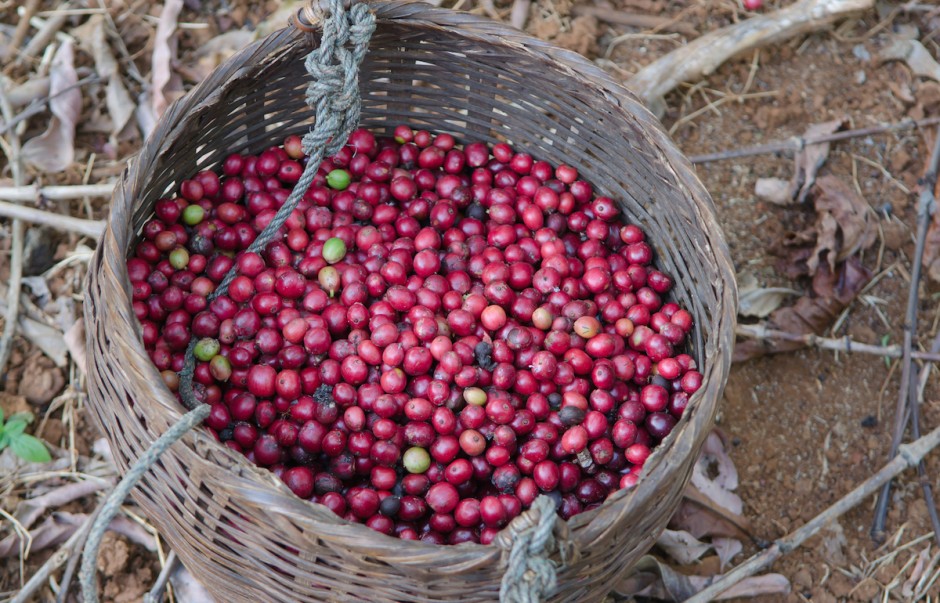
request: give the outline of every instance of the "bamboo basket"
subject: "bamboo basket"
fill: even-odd
[[[735,319],[736,293],[731,262],[708,195],[683,156],[640,102],[584,58],[487,19],[416,3],[374,1],[377,27],[360,74],[363,101],[362,126],[387,134],[397,124],[453,133],[460,140],[507,141],[538,159],[574,165],[598,192],[621,202],[625,215],[644,229],[657,254],[657,264],[678,283],[672,297],[692,313],[695,324],[690,348],[705,377],[678,426],[647,462],[637,487],[615,493],[600,507],[564,522],[570,561],[559,570],[559,587],[551,602],[600,601],[655,540],[677,506],[702,443],[712,424],[729,370]],[[324,507],[297,498],[270,472],[257,468],[198,428],[168,450],[132,495],[182,561],[219,601],[496,602],[507,556],[506,546],[467,544],[449,547],[399,540],[343,520]],[[125,262],[157,200],[175,190],[181,180],[201,169],[214,169],[231,152],[256,152],[310,128],[312,116],[303,99],[308,77],[302,63],[317,37],[287,27],[237,53],[168,110],[138,156],[124,172],[113,196],[110,217],[90,272],[85,309],[88,340],[90,406],[122,472],[185,411],[164,384],[145,351],[133,310]],[[508,543],[509,529],[496,542]]]

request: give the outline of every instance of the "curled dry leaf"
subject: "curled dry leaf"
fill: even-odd
[[[722,576],[707,576],[683,575],[667,565],[662,563],[654,557],[648,555],[641,558],[629,576],[620,582],[614,589],[619,596],[636,597],[647,597],[669,601],[683,601],[703,590]],[[790,593],[790,582],[781,574],[766,574],[746,578],[718,596],[716,600]]]
[[[85,334],[83,318],[78,318],[73,324],[64,334],[63,338],[67,349],[76,365],[77,365],[82,374],[86,373]]]
[[[738,485],[738,475],[733,463],[727,454],[723,441],[715,430],[707,436],[698,460],[694,466],[690,483],[714,503],[732,514],[739,515],[743,512],[743,503],[741,499],[734,491]]]
[[[879,55],[882,62],[896,60],[903,60],[915,75],[940,81],[940,65],[920,41],[912,39],[905,39],[895,38],[891,44],[883,49]]]
[[[833,175],[819,178],[814,189],[814,202],[817,213],[816,229],[817,233],[816,245],[806,264],[810,274],[815,274],[820,261],[828,262],[829,268],[834,271],[836,262],[852,256],[872,245],[876,239],[876,229],[873,223],[873,214],[867,202],[851,187]]]
[[[733,558],[743,550],[743,546],[740,540],[729,538],[717,537],[712,539],[711,543],[719,558],[721,570],[724,570],[730,563]]]
[[[76,517],[86,517],[83,515],[77,516],[70,513],[54,513],[40,524],[38,528],[29,532],[29,552],[35,552],[59,544],[67,540],[78,528],[81,522],[76,522]],[[0,541],[0,559],[6,558],[19,554],[21,542],[21,533],[14,532]]]
[[[22,148],[22,157],[28,163],[45,172],[55,172],[62,171],[71,164],[74,158],[74,146],[75,130],[82,108],[82,96],[76,84],[78,77],[74,67],[74,52],[71,42],[67,41],[60,46],[53,59],[50,72],[50,98],[49,105],[52,116],[48,127],[44,133],[26,142]]]
[[[696,561],[712,548],[711,544],[704,543],[688,532],[680,530],[665,529],[660,535],[656,542],[657,546],[670,557],[681,565],[688,565]]]
[[[794,155],[794,173],[790,181],[773,178],[762,178],[757,180],[755,188],[755,194],[762,199],[776,204],[787,205],[795,202],[802,203],[806,198],[816,180],[816,174],[828,157],[830,149],[830,142],[819,143],[807,145]],[[803,139],[810,139],[834,133],[848,126],[848,119],[842,118],[836,120],[810,125],[802,135]]]
[[[799,295],[800,292],[789,288],[773,287],[760,287],[756,277],[750,273],[744,273],[737,276],[739,292],[738,314],[742,316],[764,318],[781,306],[783,302],[788,296]]]
[[[773,312],[764,323],[767,328],[801,335],[813,333],[818,335],[824,332],[837,318],[844,309],[868,283],[872,277],[870,270],[863,266],[857,257],[853,256],[837,265],[835,271],[830,271],[828,263],[821,263],[812,282],[812,292],[798,299],[794,305],[781,308]],[[752,339],[736,343],[732,360],[737,362],[757,357],[765,354],[792,351],[804,347],[804,343],[797,341],[769,340]]]
[[[166,0],[161,11],[155,36],[152,58],[152,108],[156,117],[160,117],[174,99],[175,93],[182,90],[179,76],[173,73],[172,64],[176,59],[177,53],[177,39],[174,34],[177,26],[177,20],[183,6],[183,0]]]

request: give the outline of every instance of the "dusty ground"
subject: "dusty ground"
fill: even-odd
[[[805,350],[736,364],[731,371],[719,422],[734,444],[730,454],[741,477],[740,493],[756,539],[772,540],[796,528],[871,475],[886,461],[901,370],[878,356]],[[891,13],[870,11],[823,33],[801,37],[731,61],[698,84],[683,87],[668,97],[669,110],[662,121],[688,155],[738,148],[797,135],[814,123],[845,117],[854,128],[940,114],[940,84],[913,76],[902,62],[880,64],[876,57],[893,35],[914,28],[936,58],[938,21],[927,5]],[[821,174],[834,174],[857,189],[878,216],[879,238],[863,261],[881,279],[849,307],[835,335],[873,344],[900,343],[913,249],[916,189],[932,139],[929,131],[910,130],[860,138],[834,144]],[[913,600],[913,590],[904,590],[921,556],[928,562],[936,553],[921,492],[911,474],[895,490],[887,526],[888,543],[876,549],[869,536],[874,500],[867,501],[839,521],[839,527],[783,558],[770,569],[790,578],[794,591],[788,596],[763,597],[762,601],[832,601]],[[774,250],[785,233],[802,229],[812,219],[805,208],[782,208],[759,200],[753,192],[757,177],[790,177],[791,156],[779,153],[698,165],[698,173],[713,197],[738,272],[753,274],[762,285],[787,286],[804,292],[809,283],[789,280],[781,273]],[[593,3],[544,0],[534,4],[527,27],[533,33],[582,52],[621,80],[695,34],[654,33],[586,18],[571,19],[572,6]],[[137,601],[161,568],[157,555],[121,536],[107,541],[102,563],[106,601]],[[52,367],[26,340],[18,339],[3,391],[33,397],[33,411],[43,414],[64,386],[81,386],[77,373]],[[184,11],[180,21],[211,24],[208,30],[185,29],[181,39],[181,62],[214,32],[258,22],[280,3],[239,0],[219,3],[194,1]],[[673,16],[696,32],[704,33],[746,17],[736,1],[615,0],[613,7],[636,12]],[[79,131],[75,169],[42,178],[45,183],[81,182],[87,165],[90,182],[113,176],[139,140],[109,150],[104,134]],[[50,443],[90,458],[95,435],[70,397],[55,404],[41,436]],[[149,73],[148,36],[154,28],[138,2],[125,10],[133,15],[119,25],[140,72]],[[920,312],[919,346],[929,348],[940,314],[936,304],[940,287],[926,280],[919,286]],[[0,563],[0,598],[18,589],[21,570],[14,555]],[[930,383],[923,406],[925,430],[940,424],[938,389]],[[29,485],[0,481],[0,509],[11,510]],[[53,296],[77,293],[81,271],[69,269],[54,281]],[[9,222],[0,221],[0,284],[8,278]],[[77,238],[53,235],[49,245],[59,260],[81,242]],[[30,555],[22,571],[27,578],[55,549],[51,547]],[[14,24],[13,10],[20,2],[0,2],[0,23]],[[926,464],[931,481],[937,488],[940,461],[935,454]],[[59,509],[75,513],[91,511],[93,497]],[[59,209],[84,217],[86,209],[76,201]],[[26,138],[44,128],[46,113],[27,129]],[[89,207],[93,217],[102,217],[106,208],[98,202]],[[508,18],[508,3],[496,3],[501,16]],[[4,407],[23,402],[5,396]],[[89,57],[80,55],[79,64],[91,65]],[[940,584],[929,591],[935,601]],[[771,9],[789,2],[769,2]]]

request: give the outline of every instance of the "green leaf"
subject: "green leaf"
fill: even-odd
[[[28,462],[47,462],[51,460],[51,456],[43,442],[31,435],[27,434],[22,434],[12,439],[10,446],[14,453],[22,459]]]
[[[11,420],[7,422],[4,428],[4,433],[9,435],[10,438],[15,438],[24,432],[27,425],[25,421],[11,418]]]
[[[4,422],[4,413],[2,407],[0,407],[0,426],[1,428]]]
[[[19,421],[23,421],[27,424],[32,424],[35,418],[32,413],[27,411],[23,411],[14,414],[10,416],[7,422]]]
[[[6,448],[10,441],[10,438],[8,434],[2,431],[2,428],[0,428],[0,450]]]

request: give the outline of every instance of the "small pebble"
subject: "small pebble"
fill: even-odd
[[[871,61],[871,56],[868,50],[861,44],[857,44],[859,45],[854,46],[852,51],[854,56],[860,60],[865,61]]]
[[[856,72],[855,80],[858,85],[864,84],[867,80],[867,76],[864,70],[860,70]]]

